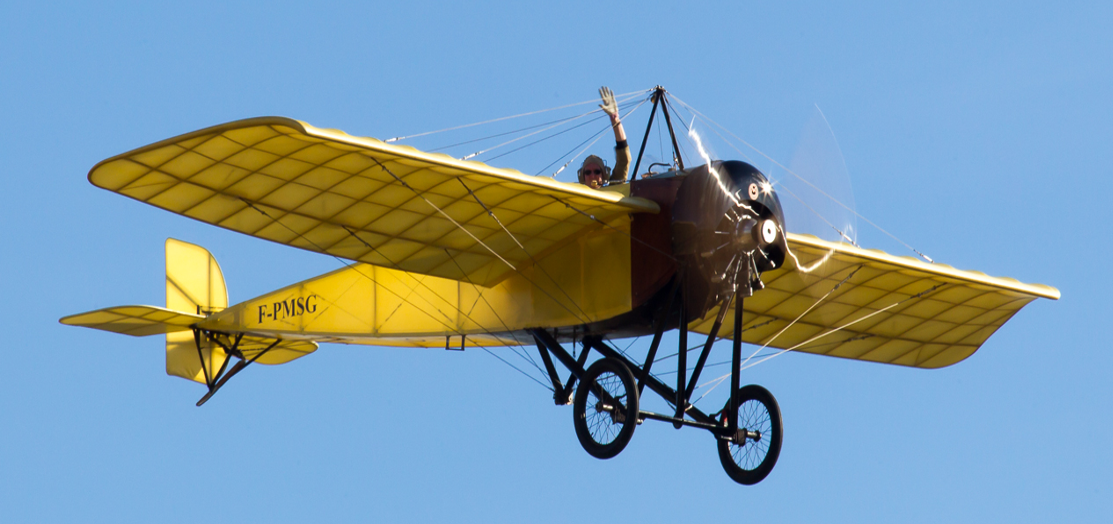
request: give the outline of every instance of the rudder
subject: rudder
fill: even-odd
[[[168,237],[165,245],[166,255],[166,309],[197,314],[206,316],[228,307],[228,297],[225,282],[219,265],[211,253],[203,247]],[[204,384],[210,383],[211,377],[205,376],[223,367],[229,357],[221,347],[204,338],[200,340],[200,352],[194,331],[166,333],[166,374],[182,377]]]

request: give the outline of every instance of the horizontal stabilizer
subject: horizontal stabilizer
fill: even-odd
[[[145,336],[191,330],[192,325],[204,319],[204,316],[180,312],[153,306],[132,305],[111,307],[64,317],[59,320],[61,324],[86,327],[134,336]]]

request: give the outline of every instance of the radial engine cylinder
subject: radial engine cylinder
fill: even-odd
[[[768,179],[752,165],[738,161],[724,161],[698,167],[690,170],[678,190],[672,214],[672,248],[679,264],[685,306],[689,319],[699,318],[720,301],[737,291],[747,296],[755,285],[760,288],[759,273],[780,267],[784,262],[788,247],[784,238],[784,216],[779,200]]]

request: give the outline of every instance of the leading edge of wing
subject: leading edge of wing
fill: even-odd
[[[527,175],[517,170],[490,166],[481,162],[458,159],[445,154],[424,152],[409,146],[389,144],[375,138],[354,136],[337,129],[319,128],[302,121],[280,116],[266,116],[238,120],[194,131],[137,148],[98,162],[89,172],[88,179],[93,185],[106,189],[113,190],[97,182],[96,175],[98,169],[117,160],[173,144],[187,141],[192,138],[216,134],[235,129],[263,125],[283,125],[297,130],[308,136],[432,164],[490,176],[561,194],[603,203],[609,203],[626,208],[631,212],[660,213],[660,207],[653,201],[638,197],[624,196],[618,192],[594,190],[578,183],[561,182],[547,177]]]
[[[895,256],[879,250],[859,248],[845,243],[829,242],[810,235],[787,233],[786,236],[791,250],[798,246],[804,246],[828,252],[833,256],[843,254],[863,259],[886,263],[913,270],[969,282],[986,285],[1047,299],[1058,300],[1061,296],[1059,289],[1048,285],[1024,283],[1010,277],[994,277],[978,271],[957,269],[947,264],[930,263],[911,257]]]

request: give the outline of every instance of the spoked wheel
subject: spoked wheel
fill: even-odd
[[[633,374],[622,362],[607,357],[596,362],[587,369],[577,388],[573,403],[574,425],[577,436],[583,448],[591,455],[600,459],[609,459],[620,453],[630,441],[637,422],[639,410],[639,401]]]
[[[718,453],[723,467],[730,478],[741,484],[750,485],[760,482],[769,474],[777,462],[782,442],[783,432],[781,416],[778,404],[772,394],[763,387],[756,385],[748,385],[739,389],[736,394],[737,413],[733,415],[738,417],[738,430],[731,440],[718,439]],[[731,414],[729,401],[723,412],[723,423]]]

